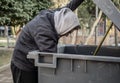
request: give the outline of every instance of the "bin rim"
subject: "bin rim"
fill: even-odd
[[[99,56],[101,55],[98,56],[88,55],[74,54],[70,54],[56,53],[52,53],[44,52],[40,52],[36,51],[38,52],[32,51],[34,52],[29,52],[27,56],[27,58],[35,59],[39,56],[36,56],[40,54],[41,55],[51,55],[53,57],[58,58],[71,59],[75,59],[86,60],[99,61],[112,62],[120,62],[120,57],[116,57],[106,56]],[[35,55],[35,56],[34,57],[34,55]]]

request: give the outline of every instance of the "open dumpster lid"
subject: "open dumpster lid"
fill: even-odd
[[[94,3],[103,11],[106,16],[108,16],[109,19],[116,25],[118,30],[120,31],[120,11],[118,9],[111,0],[93,0]]]

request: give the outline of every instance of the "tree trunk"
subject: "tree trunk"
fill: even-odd
[[[63,6],[65,6],[68,2],[70,0],[52,0],[55,4],[53,7],[57,8]]]
[[[77,44],[77,40],[78,30],[75,30],[73,33],[73,37],[71,41],[71,44]],[[76,8],[75,13],[77,16],[78,14],[78,10]]]
[[[116,25],[115,27],[114,25],[115,29],[115,33],[114,31],[115,39],[115,46],[118,47],[118,37]]]
[[[102,11],[100,11],[98,18],[97,18],[92,27],[92,29],[90,33],[90,34],[86,40],[85,45],[87,45],[90,39],[94,33],[95,29],[95,28],[97,25],[102,15]]]
[[[72,44],[76,45],[77,44],[77,40],[78,30],[75,30],[73,33],[73,35],[71,43]]]
[[[9,46],[9,41],[8,30],[8,26],[5,26],[5,36],[7,39],[6,38],[7,42],[7,49]]]

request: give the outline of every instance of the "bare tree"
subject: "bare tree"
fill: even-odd
[[[92,29],[90,33],[90,34],[86,40],[85,45],[87,45],[90,39],[94,33],[95,29],[95,28],[97,25],[102,15],[102,11],[100,11],[99,14],[98,18],[96,19],[92,27]]]

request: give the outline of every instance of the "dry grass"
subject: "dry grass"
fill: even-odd
[[[10,49],[6,49],[0,48],[0,66],[2,66],[9,63],[11,58],[12,52],[14,50]]]

